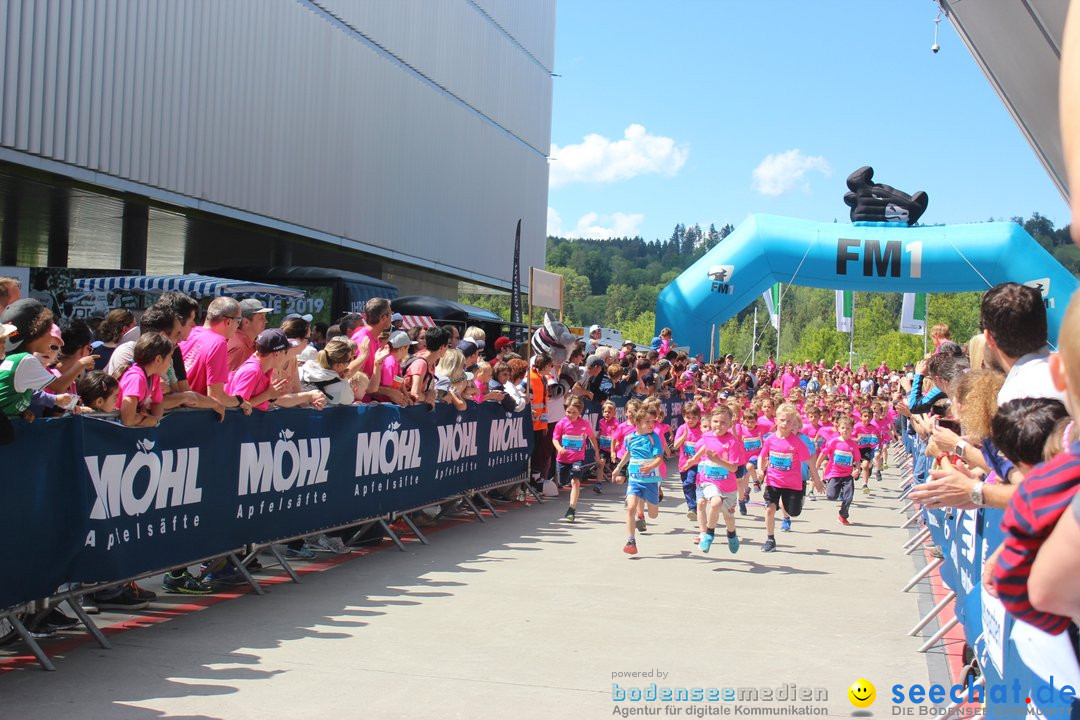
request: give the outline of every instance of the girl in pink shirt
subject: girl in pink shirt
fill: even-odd
[[[565,401],[564,407],[565,415],[556,425],[552,437],[553,446],[556,452],[556,463],[557,481],[560,486],[571,485],[570,503],[564,519],[570,522],[575,522],[576,506],[580,496],[586,440],[591,443],[598,463],[602,462],[594,430],[591,425],[581,417],[584,409],[583,401],[580,396],[571,395]]]
[[[841,501],[838,520],[841,525],[849,525],[849,510],[853,500],[854,490],[854,476],[856,459],[859,455],[859,447],[852,437],[853,421],[847,417],[842,417],[837,423],[838,434],[825,442],[818,457],[817,466],[824,469],[824,480],[826,484],[826,498]]]
[[[756,407],[751,405],[744,414],[743,420],[739,427],[739,432],[741,436],[744,450],[743,458],[747,468],[747,474],[754,486],[754,491],[760,491],[761,487],[760,480],[757,471],[758,460],[763,442],[763,438],[758,425],[759,419]],[[747,488],[743,499],[748,499],[750,489]]]
[[[766,477],[765,501],[767,505],[766,514],[767,541],[761,548],[765,553],[777,549],[774,535],[775,515],[778,507],[782,504],[786,514],[796,518],[801,514],[805,492],[802,476],[802,464],[807,463],[814,488],[819,492],[824,492],[818,473],[811,451],[798,435],[802,423],[794,406],[785,402],[776,410],[777,423],[776,432],[764,441],[761,452],[761,468]],[[790,521],[785,518],[783,529],[790,529]]]
[[[166,373],[172,362],[173,345],[169,339],[157,332],[148,332],[140,337],[134,347],[132,365],[126,369],[119,381],[120,417],[123,425],[133,427],[156,427],[163,413],[163,392],[161,386],[161,377]]]
[[[601,417],[598,422],[598,445],[600,452],[599,457],[603,462],[597,466],[597,482],[593,487],[593,491],[598,494],[603,493],[601,488],[603,481],[606,467],[613,466],[613,459],[612,452],[613,438],[619,425],[616,415],[616,405],[609,400],[603,403]]]

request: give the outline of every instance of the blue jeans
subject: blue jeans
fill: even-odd
[[[697,468],[693,467],[681,473],[682,485],[685,499],[689,510],[695,510],[697,494],[696,486]]]

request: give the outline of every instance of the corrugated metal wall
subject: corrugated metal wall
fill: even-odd
[[[197,201],[207,202],[502,280],[510,279],[514,224],[523,217],[523,266],[542,265],[545,235],[555,0],[186,0],[180,3],[139,0],[0,0],[0,147],[83,168]]]

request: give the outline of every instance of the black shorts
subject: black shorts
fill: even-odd
[[[872,447],[866,447],[864,448],[859,448],[860,453],[861,461],[869,462],[873,461],[876,455],[876,448]]]
[[[790,516],[797,516],[801,514],[805,495],[805,483],[803,488],[798,490],[785,488],[779,488],[769,485],[764,488],[763,496],[766,504],[774,504],[779,507],[782,503],[784,509]]]

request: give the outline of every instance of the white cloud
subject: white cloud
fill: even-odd
[[[638,234],[645,217],[644,214],[636,213],[631,214],[615,212],[609,215],[601,215],[595,212],[588,212],[579,219],[573,228],[564,228],[561,218],[555,209],[548,207],[547,235],[573,238],[596,239],[606,239],[618,237],[632,237]]]
[[[795,189],[809,191],[809,184],[806,178],[807,172],[816,171],[826,176],[831,175],[831,167],[823,156],[806,156],[797,148],[782,153],[767,155],[764,159],[753,171],[753,188],[762,195],[778,196]]]
[[[623,139],[613,140],[597,134],[588,134],[580,144],[561,147],[552,144],[549,183],[552,188],[576,182],[608,183],[627,179],[646,174],[675,175],[686,162],[689,152],[688,144],[676,144],[674,139],[656,135],[650,135],[641,124],[632,124],[625,129]]]

